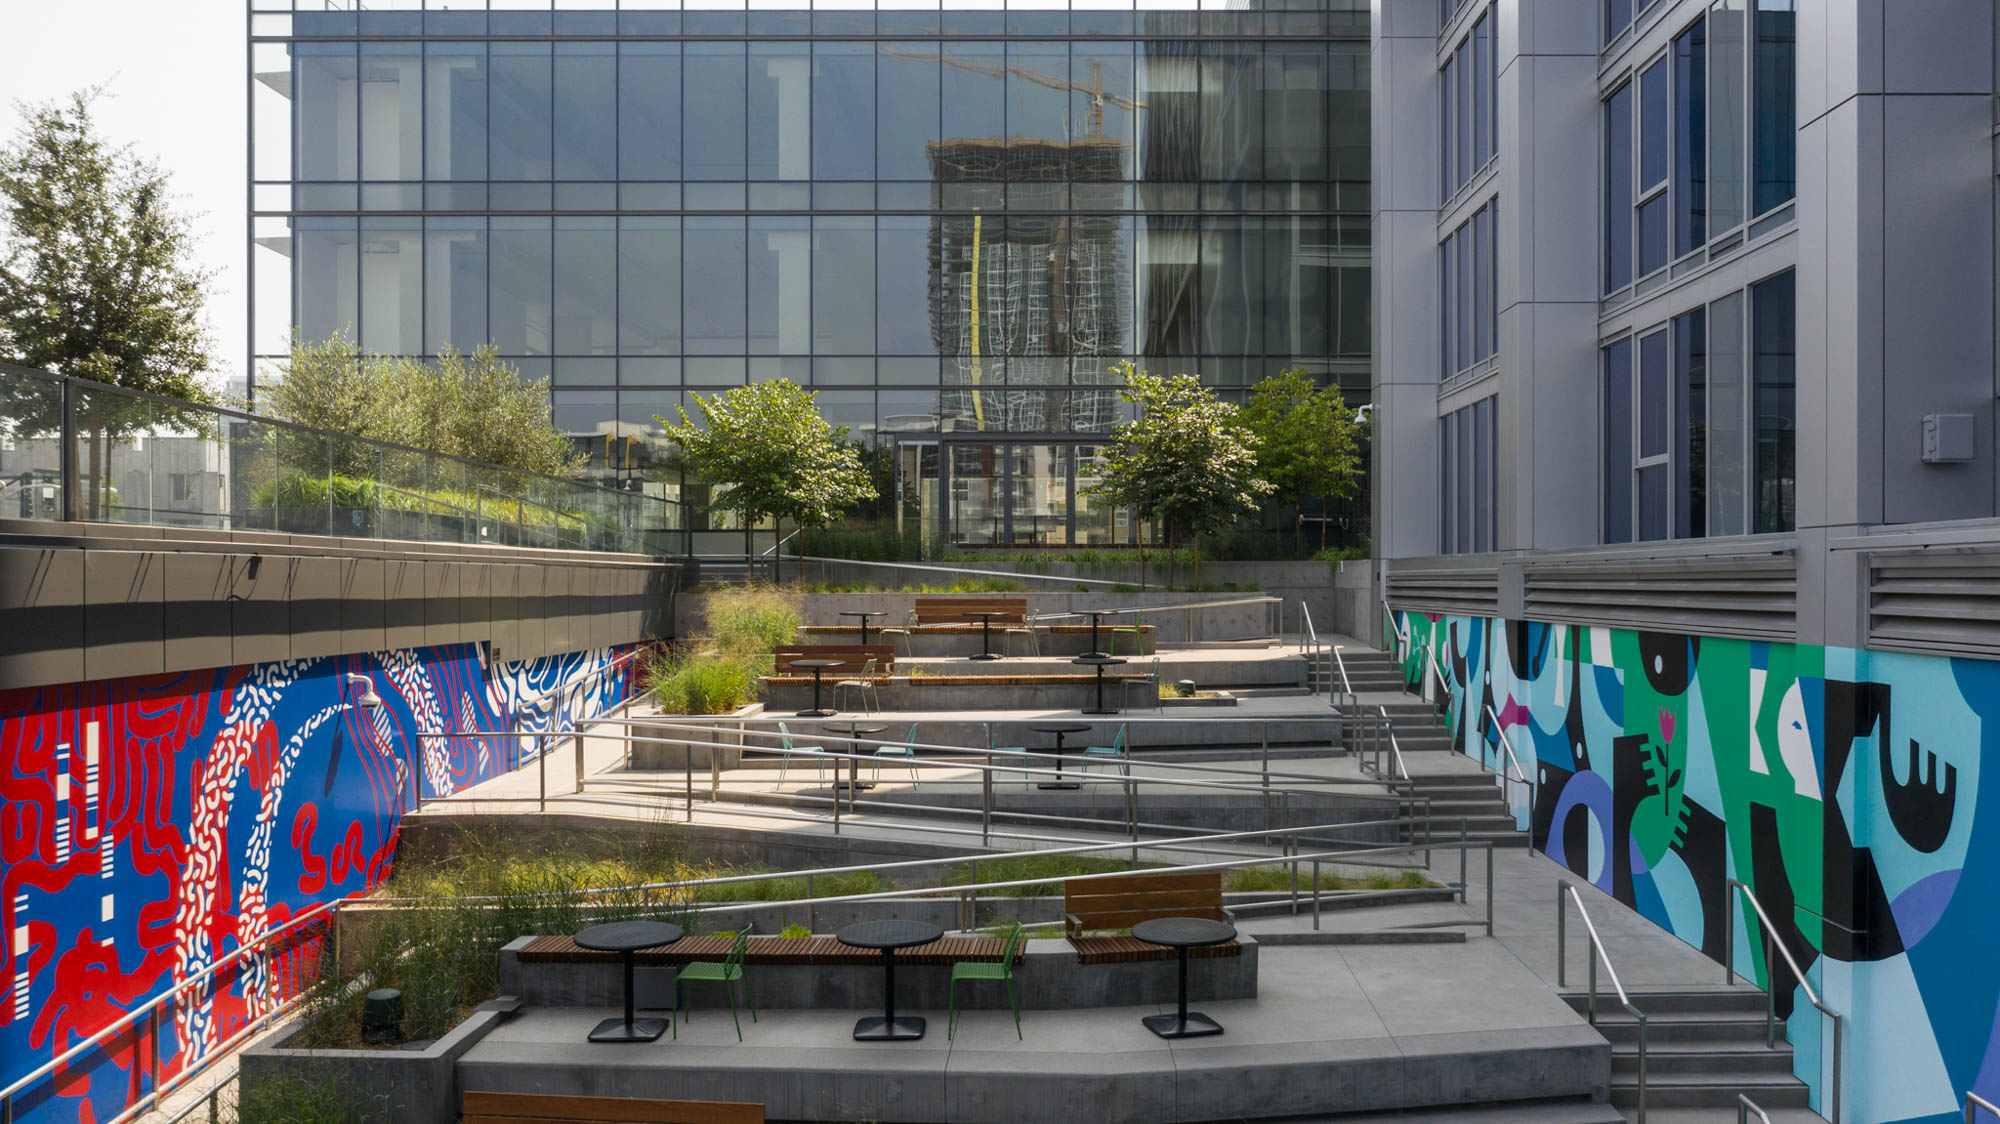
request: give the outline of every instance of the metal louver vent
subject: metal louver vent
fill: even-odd
[[[1390,608],[1397,609],[1485,617],[1499,616],[1497,570],[1492,568],[1413,569],[1394,568],[1386,575],[1386,594]]]
[[[1906,554],[1871,553],[1868,563],[1869,597],[1867,644],[1872,648],[1925,652],[2000,654],[2000,546]]]
[[[1613,559],[1523,565],[1524,613],[1529,620],[1696,634],[1785,640],[1795,636],[1797,590],[1795,558],[1789,554],[1621,562]]]

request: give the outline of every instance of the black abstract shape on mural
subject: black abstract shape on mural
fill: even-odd
[[[1689,872],[1702,900],[1704,930],[1701,945],[1704,954],[1719,960],[1724,957],[1730,937],[1728,902],[1727,830],[1724,821],[1709,809],[1691,801],[1683,801],[1683,830],[1678,844],[1674,849]]]
[[[1825,681],[1825,730],[1822,814],[1823,909],[1827,925],[1822,936],[1822,950],[1831,959],[1850,962],[1887,960],[1905,949],[1880,876],[1868,848],[1856,848],[1839,800],[1831,795],[1838,792],[1856,740],[1880,728],[1886,739],[1891,709],[1891,690],[1886,684],[1862,684],[1830,679]]]
[[[1813,959],[1817,954],[1797,925],[1794,893],[1783,854],[1774,808],[1753,802],[1749,807],[1752,850],[1752,891],[1771,920],[1771,939],[1781,942],[1803,969],[1809,970]],[[1789,1018],[1794,1004],[1794,990],[1798,982],[1783,956],[1774,953],[1767,964],[1766,986],[1773,999],[1779,1020]],[[1754,913],[1745,902],[1746,925],[1755,920]],[[1823,930],[1824,940],[1831,930]]]
[[[1570,662],[1570,680],[1564,728],[1573,756],[1573,765],[1576,772],[1590,771],[1589,749],[1586,734],[1582,682],[1585,664],[1581,654],[1582,628],[1570,625],[1569,650],[1577,655]]]
[[[1554,631],[1554,627],[1523,621],[1509,621],[1505,626],[1510,635],[1508,650],[1514,679],[1519,682],[1533,682],[1538,680],[1545,664],[1550,641]]]
[[[1613,877],[1611,892],[1616,899],[1628,906],[1636,907],[1630,844],[1632,822],[1639,803],[1659,791],[1648,775],[1646,765],[1648,734],[1616,736],[1612,741],[1613,763],[1613,821],[1607,831],[1607,845],[1611,852]]]
[[[1575,773],[1543,760],[1537,760],[1538,783],[1536,788],[1537,800],[1531,812],[1530,825],[1530,837],[1534,848],[1544,854],[1548,853],[1554,813],[1563,792]],[[1574,853],[1565,845],[1565,855]]]
[[[1663,697],[1677,697],[1685,693],[1692,679],[1699,647],[1699,638],[1673,634],[1640,631],[1636,633],[1642,669],[1653,690]]]
[[[1909,739],[1908,780],[1900,783],[1894,776],[1889,714],[1885,713],[1880,718],[1880,768],[1884,803],[1899,836],[1915,850],[1926,854],[1937,851],[1949,836],[1954,816],[1957,792],[1956,766],[1944,763],[1944,781],[1941,791],[1937,784],[1939,760],[1935,752],[1923,752],[1915,739]],[[1921,776],[1919,772],[1920,756],[1925,767]]]

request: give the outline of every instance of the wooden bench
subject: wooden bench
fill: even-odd
[[[462,1124],[764,1124],[766,1107],[760,1103],[695,1101],[493,1092],[466,1090],[463,1095]]]
[[[893,675],[896,657],[894,644],[826,644],[822,645],[777,645],[774,650],[774,673],[781,675],[796,675],[811,679],[811,669],[797,669],[792,666],[796,661],[806,659],[836,659],[845,661],[845,666],[826,670],[825,679],[829,682],[839,679],[857,677],[868,659],[876,660],[876,678]]]
[[[856,965],[880,967],[881,952],[843,945],[834,937],[787,938],[754,936],[746,943],[745,962],[751,965]],[[944,937],[927,944],[897,951],[898,964],[948,966],[963,961],[999,962],[1006,942],[1000,937]],[[683,964],[695,961],[725,959],[733,939],[727,936],[686,937],[668,946],[636,952],[635,964],[654,966]],[[619,953],[581,949],[570,936],[539,936],[515,953],[522,963],[620,963]],[[1025,949],[1017,950],[1015,964],[1024,963]]]
[[[914,599],[913,618],[916,625],[968,625],[978,628],[983,619],[968,615],[977,612],[991,612],[1005,614],[992,618],[993,628],[1016,627],[1026,624],[1028,600],[1024,597],[970,596],[921,596]]]
[[[1134,874],[1064,881],[1064,933],[1077,951],[1079,964],[1117,963],[1175,959],[1176,950],[1143,942],[1127,935],[1089,935],[1091,930],[1126,929],[1142,921],[1172,917],[1195,917],[1224,921],[1235,919],[1222,902],[1222,871],[1206,871],[1177,874]],[[1190,957],[1238,956],[1242,948],[1235,940],[1220,945],[1189,949]]]

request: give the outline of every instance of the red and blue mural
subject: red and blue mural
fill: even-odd
[[[1965,1091],[2000,1100],[2000,900],[1989,889],[2000,880],[2000,770],[1981,770],[1986,757],[2000,761],[2000,662],[1749,640],[1404,613],[1396,623],[1411,642],[1404,670],[1410,682],[1444,680],[1455,747],[1498,769],[1501,730],[1532,784],[1510,792],[1518,819],[1544,854],[1719,961],[1733,948],[1736,967],[1772,989],[1794,1047],[1795,1072],[1812,1086],[1822,1112],[1831,1075],[1831,1026],[1809,1003],[1782,956],[1766,960],[1762,928],[1728,883],[1748,885],[1773,921],[1771,937],[1790,951],[1821,998],[1845,1018],[1841,1116],[1853,1124],[1959,1121]]]
[[[0,1087],[4,1087],[143,1004],[324,902],[368,891],[391,873],[402,815],[420,799],[446,796],[533,760],[542,739],[460,732],[565,729],[623,701],[635,665],[610,648],[488,667],[483,645],[464,645],[312,659],[0,692],[0,981]],[[15,1097],[14,1120],[39,1124],[108,1122],[158,1081],[170,1081],[290,995],[293,979],[310,970],[318,929],[302,924],[286,935],[286,956],[254,957],[213,975],[178,1003]]]

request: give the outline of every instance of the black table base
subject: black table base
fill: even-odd
[[[1087,715],[1098,716],[1114,716],[1121,712],[1116,708],[1094,707],[1080,709],[1079,713]]]
[[[1219,1035],[1223,1033],[1223,1027],[1207,1016],[1196,1011],[1183,1014],[1160,1014],[1143,1017],[1142,1023],[1160,1038],[1173,1039]]]
[[[981,621],[982,627],[982,652],[968,658],[974,660],[997,660],[1003,658],[1002,654],[991,652],[990,647],[990,615]]]
[[[1080,783],[1063,781],[1039,782],[1036,788],[1046,790],[1077,790],[1081,787]]]
[[[812,709],[796,712],[795,717],[826,718],[836,716],[839,711],[831,709],[824,709],[821,705],[821,668],[816,667],[812,669],[814,673],[813,698]]]
[[[1096,667],[1096,703],[1095,707],[1081,708],[1080,713],[1088,715],[1099,716],[1115,715],[1119,713],[1118,708],[1109,708],[1104,705],[1104,667],[1109,665],[1100,662]],[[1092,657],[1083,657],[1087,659]]]
[[[906,1016],[891,1019],[879,1016],[860,1018],[855,1025],[852,1039],[860,1041],[916,1040],[924,1037],[927,1024],[926,1018]]]
[[[595,1043],[619,1043],[650,1042],[659,1039],[669,1028],[669,1020],[660,1018],[638,1018],[629,1020],[619,1017],[604,1019],[588,1036],[589,1041]]]

